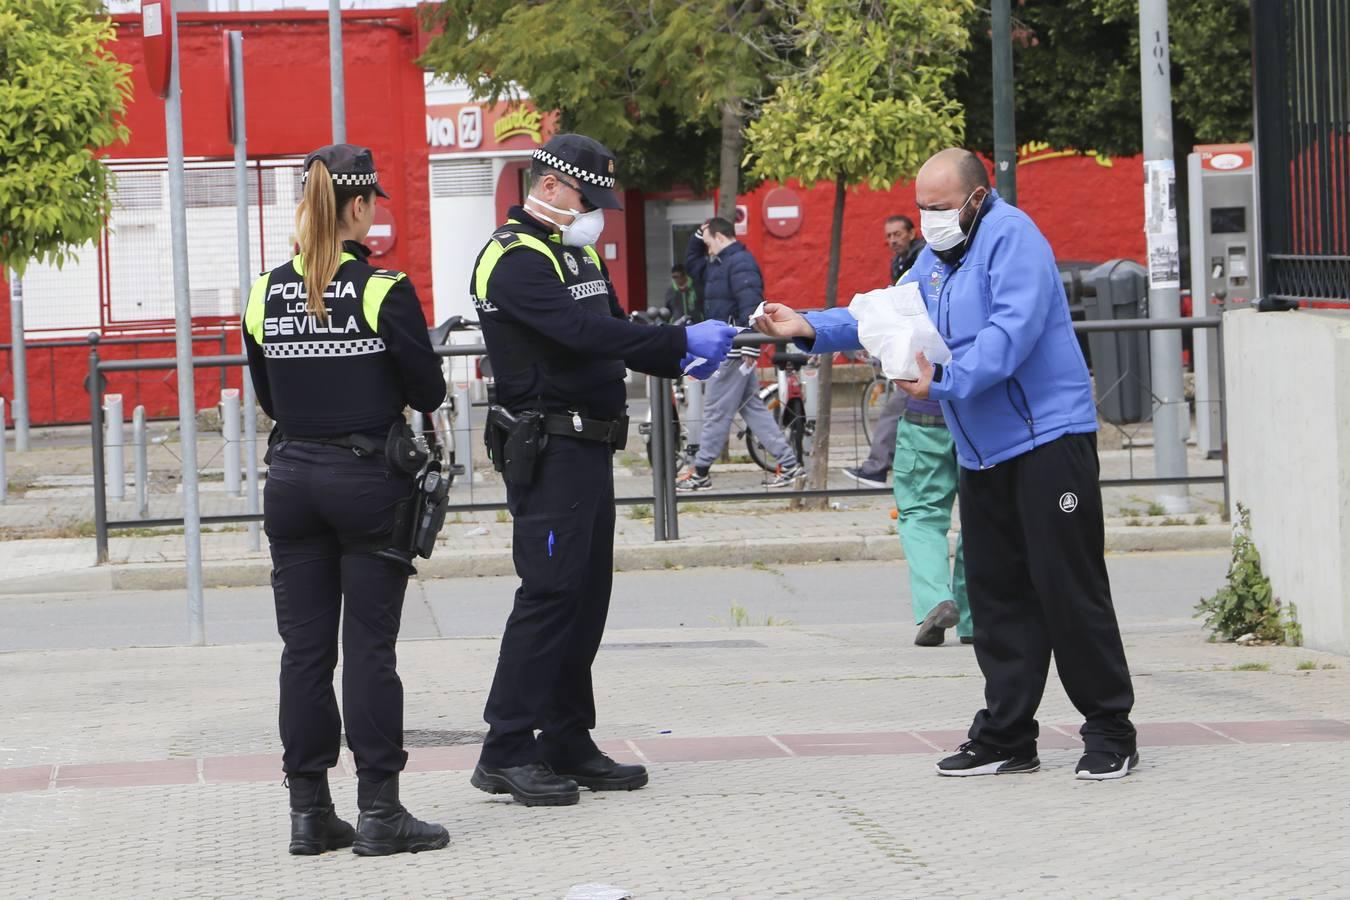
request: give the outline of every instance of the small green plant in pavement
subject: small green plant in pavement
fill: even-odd
[[[1166,511],[1163,506],[1156,502],[1151,502],[1147,509],[1147,515],[1153,517],[1165,515]]]
[[[652,519],[652,507],[649,505],[637,504],[630,508],[629,517],[632,519],[637,520]]]
[[[1297,663],[1296,668],[1299,671],[1310,671],[1318,668],[1318,664],[1312,660],[1304,660]]]
[[[1296,618],[1297,611],[1293,604],[1283,604],[1274,595],[1270,580],[1262,571],[1260,555],[1251,537],[1250,509],[1238,503],[1239,522],[1233,533],[1232,556],[1226,582],[1212,597],[1201,599],[1196,608],[1196,618],[1203,617],[1205,627],[1213,632],[1211,639],[1230,641],[1246,638],[1251,641],[1299,646],[1302,641],[1301,629]]]
[[[1257,671],[1264,672],[1269,671],[1270,667],[1269,663],[1257,662],[1246,662],[1231,667],[1231,671]]]

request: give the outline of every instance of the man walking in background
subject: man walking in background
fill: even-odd
[[[894,391],[879,416],[873,432],[869,456],[860,466],[843,468],[843,475],[865,487],[885,488],[887,472],[891,469],[894,456],[897,427],[905,407],[905,395],[899,391]],[[892,253],[889,284],[895,285],[911,267],[926,244],[922,237],[916,235],[913,221],[905,215],[892,215],[885,220],[884,231],[886,242]]]
[[[676,489],[685,492],[711,489],[710,467],[726,446],[733,419],[737,413],[779,464],[777,473],[764,480],[766,488],[787,488],[806,473],[774,418],[759,397],[754,365],[759,348],[748,348],[742,355],[734,351],[707,382],[703,421],[695,463],[677,479]],[[691,236],[684,266],[695,282],[701,284],[707,319],[745,327],[763,299],[763,277],[757,262],[747,248],[736,239],[732,223],[722,218],[713,218]]]

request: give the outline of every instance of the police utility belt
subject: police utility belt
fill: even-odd
[[[498,405],[492,405],[489,409],[484,437],[488,454],[496,470],[501,473],[508,484],[524,487],[532,484],[537,461],[551,436],[561,436],[610,445],[615,451],[626,448],[629,421],[627,416],[612,420],[584,419],[578,412],[550,413],[538,410],[528,410],[515,414]]]
[[[413,432],[406,422],[398,420],[391,428],[384,442],[363,433],[332,437],[288,437],[275,427],[270,435],[264,461],[271,464],[274,445],[283,440],[348,448],[358,457],[383,455],[390,471],[412,476],[414,485],[413,493],[396,507],[392,532],[361,546],[348,548],[358,552],[373,552],[409,566],[412,553],[430,559],[438,535],[444,523],[451,479],[443,471],[440,447],[433,429],[425,432],[425,448],[416,441]]]

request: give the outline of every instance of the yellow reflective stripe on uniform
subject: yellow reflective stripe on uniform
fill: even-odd
[[[304,278],[303,259],[302,255],[296,255],[291,262],[297,274]],[[339,264],[358,259],[357,257],[349,252],[343,251],[340,256]]]
[[[474,296],[480,299],[486,299],[488,281],[500,258],[510,250],[523,245],[545,255],[551,262],[560,280],[566,282],[561,266],[556,257],[545,242],[531,235],[514,232],[513,235],[517,240],[505,249],[497,240],[490,240],[480,259],[474,274]]]
[[[394,285],[405,278],[407,274],[400,272],[378,272],[371,275],[365,287],[362,301],[364,317],[371,330],[378,333],[378,320],[381,307],[387,295]]]
[[[244,327],[260,347],[263,343],[264,336],[263,327],[265,312],[265,298],[271,272],[262,274],[253,284],[246,305],[244,317]]]
[[[586,245],[583,249],[586,254],[594,263],[598,269],[601,267],[600,256],[593,245]]]

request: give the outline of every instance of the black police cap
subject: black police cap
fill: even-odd
[[[586,200],[596,207],[604,209],[623,209],[614,191],[615,181],[615,155],[594,139],[578,134],[558,134],[533,152],[533,158],[554,169],[576,179]]]
[[[388,195],[379,183],[371,152],[368,148],[349,144],[336,144],[322,147],[309,153],[305,159],[302,180],[307,180],[308,169],[315,160],[321,160],[329,171],[335,186],[356,187],[373,187],[378,196],[388,199]]]

